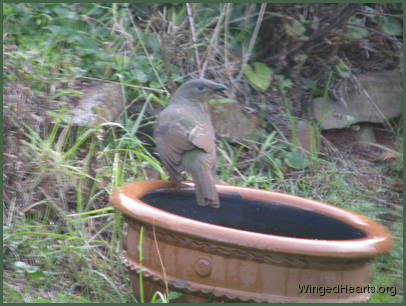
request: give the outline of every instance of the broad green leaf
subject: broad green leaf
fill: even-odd
[[[176,26],[180,26],[185,19],[186,12],[186,8],[185,6],[181,6],[179,10],[179,8],[175,6],[171,6],[168,10],[167,17],[168,15],[167,20],[170,22],[174,22],[175,27]]]
[[[358,40],[363,38],[368,35],[368,30],[362,27],[365,26],[365,22],[364,18],[358,18],[354,16],[352,16],[347,23],[357,25],[355,26],[349,26],[345,32],[345,36],[351,40]]]
[[[313,89],[312,90],[317,88],[317,82],[312,79],[308,78],[304,78],[303,85],[302,87],[307,90]]]
[[[59,16],[64,18],[73,19],[77,19],[77,15],[75,11],[67,7],[60,5],[62,6],[56,6],[51,9]]]
[[[402,26],[400,22],[395,18],[391,17],[384,17],[384,22],[382,26],[382,30],[387,34],[390,35],[397,36],[402,34]]]
[[[243,67],[243,71],[245,76],[250,84],[256,89],[262,91],[266,91],[269,87],[271,83],[272,77],[273,72],[272,69],[265,64],[260,62],[253,62],[252,65],[248,65],[248,64]]]
[[[296,152],[287,152],[284,159],[287,165],[292,168],[297,169],[304,169],[306,166],[306,162],[304,157],[303,156]]]
[[[169,292],[168,298],[169,300],[173,300],[181,297],[182,295],[182,293],[180,292],[176,292],[173,291]]]
[[[142,70],[138,69],[133,69],[132,72],[133,75],[135,79],[136,79],[141,83],[145,83],[149,80],[147,75]]]
[[[302,37],[306,30],[306,29],[299,21],[295,20],[293,20],[293,22],[291,24],[287,23],[284,24],[286,32],[288,35],[294,38],[304,38],[306,37]]]
[[[293,84],[292,80],[288,78],[283,75],[276,75],[275,78],[278,82],[279,86],[282,88],[290,88],[294,85]]]
[[[349,78],[350,74],[349,75],[348,69],[344,62],[340,60],[339,61],[336,65],[337,72],[339,73],[342,78]]]
[[[237,103],[236,100],[228,98],[222,98],[218,99],[213,99],[209,101],[210,106],[211,105],[224,104],[233,103]]]

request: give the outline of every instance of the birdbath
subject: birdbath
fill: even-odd
[[[116,189],[111,198],[113,205],[123,213],[128,224],[123,240],[123,261],[129,271],[132,286],[136,298],[140,298],[139,273],[143,278],[143,294],[147,302],[155,292],[177,291],[183,294],[175,302],[360,302],[369,299],[368,287],[374,258],[388,250],[391,245],[391,238],[386,228],[364,216],[350,211],[317,201],[277,192],[226,185],[216,185],[220,198],[221,208],[196,205],[193,182],[185,182],[182,188],[176,188],[172,182],[156,180],[130,183]]]

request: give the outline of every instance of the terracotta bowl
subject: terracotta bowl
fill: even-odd
[[[139,273],[142,272],[145,301],[149,301],[154,292],[182,292],[178,302],[243,302],[365,302],[369,296],[367,288],[374,258],[388,250],[391,245],[390,235],[384,227],[362,215],[324,203],[283,193],[226,185],[217,185],[220,196],[221,205],[220,209],[198,206],[195,201],[192,183],[187,183],[180,189],[175,189],[173,183],[166,181],[141,181],[127,184],[115,190],[111,199],[114,206],[124,213],[128,225],[123,244],[124,251],[123,260],[129,270],[135,297],[140,298]],[[143,228],[142,248],[139,247],[141,228]]]

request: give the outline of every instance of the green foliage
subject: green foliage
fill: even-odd
[[[15,207],[12,201],[5,201],[3,236],[4,262],[4,301],[9,302],[65,303],[90,302],[134,302],[127,273],[120,260],[123,217],[111,207],[107,198],[114,188],[130,181],[148,179],[147,171],[151,169],[163,178],[168,178],[151,152],[151,136],[146,132],[154,121],[155,106],[167,106],[168,96],[156,93],[187,75],[196,73],[197,65],[193,62],[195,45],[190,40],[190,28],[186,6],[182,4],[134,4],[134,21],[129,13],[130,4],[84,4],[7,3],[3,5],[4,45],[4,79],[29,86],[37,96],[46,99],[53,105],[78,97],[77,83],[86,78],[120,81],[130,106],[136,106],[137,112],[131,117],[126,110],[122,122],[105,124],[105,130],[72,127],[65,124],[66,104],[52,111],[51,122],[39,133],[26,124],[19,127],[22,137],[20,149],[29,162],[24,164],[24,182],[31,194],[38,194],[41,186],[45,191],[24,206]],[[346,162],[320,158],[316,151],[300,155],[295,143],[282,139],[275,131],[242,145],[219,139],[219,177],[229,184],[286,192],[324,201],[374,216],[383,211],[370,204],[371,193],[354,181],[355,169],[343,170],[337,165]],[[215,50],[207,65],[221,67],[225,50],[237,60],[243,54],[258,19],[258,4],[254,3],[191,3],[193,20],[199,40],[196,45],[201,59],[205,61],[209,47]],[[243,68],[244,77],[266,100],[270,92],[279,89],[283,95],[297,84],[292,76],[274,73],[273,66],[260,62],[252,62]],[[401,20],[391,16],[373,14],[372,8],[369,15],[354,17],[344,33],[349,40],[367,39],[368,30],[363,28],[371,24],[388,35],[402,36]],[[395,248],[379,259],[373,281],[377,284],[401,283],[402,245],[401,228],[394,228]],[[272,11],[264,16],[265,20],[281,19],[284,38],[292,40],[285,48],[307,39],[306,33],[319,27],[317,18],[310,20],[301,13],[297,16],[285,16]],[[321,89],[310,75],[302,86],[316,95],[326,97],[332,76],[330,72],[326,85]],[[151,299],[152,303],[169,302],[179,297],[179,292],[157,292]],[[230,23],[221,25],[218,40],[211,40],[220,16],[227,7],[226,15]],[[340,77],[348,77],[347,66],[339,60],[332,63]],[[214,106],[236,102],[229,98],[210,101]],[[302,65],[312,56],[300,54],[293,59]],[[176,45],[174,49],[165,42],[161,45],[162,33],[170,34],[168,41]],[[286,107],[294,134],[297,119]],[[392,171],[402,171],[401,154]],[[382,297],[374,295],[371,301],[383,301]],[[152,15],[159,9],[160,18]],[[172,52],[174,57],[164,58]],[[288,106],[285,96],[283,102]]]
[[[180,26],[182,22],[184,22],[186,15],[186,7],[184,6],[171,6],[168,10],[167,16],[168,20],[174,20],[174,24],[177,26]]]
[[[149,98],[136,120],[129,120],[124,126],[116,125],[124,131],[121,138],[117,140],[112,134],[97,142],[94,136],[97,130],[79,128],[78,136],[73,134],[72,128],[62,127],[61,118],[55,117],[55,123],[45,137],[25,126],[27,140],[22,141],[25,149],[32,158],[37,184],[51,174],[58,180],[77,182],[73,209],[76,213],[67,215],[62,203],[54,203],[51,197],[53,190],[48,191],[49,199],[32,204],[28,209],[33,210],[46,204],[49,211],[33,225],[33,220],[28,219],[14,224],[12,228],[5,228],[4,245],[8,259],[6,282],[11,300],[30,302],[44,299],[46,291],[38,291],[29,298],[17,295],[11,286],[17,278],[24,277],[28,283],[27,293],[31,290],[28,285],[35,286],[40,282],[45,290],[47,281],[61,286],[51,286],[51,292],[65,290],[66,283],[71,281],[81,284],[81,296],[75,297],[74,301],[117,301],[128,302],[132,301],[131,289],[127,281],[125,291],[119,290],[117,276],[124,280],[129,278],[116,254],[120,248],[123,224],[120,213],[111,214],[112,207],[92,209],[95,199],[106,193],[104,182],[109,181],[108,190],[121,185],[134,175],[142,176],[145,164],[152,165],[162,172],[158,162],[147,151],[143,142],[134,136],[142,124],[142,120]],[[86,168],[91,156],[96,154],[102,166],[94,178],[88,174]],[[57,224],[51,227],[42,224],[54,223],[50,219],[55,212],[63,225]],[[70,300],[55,293],[50,302]],[[99,258],[101,253],[104,261],[93,264],[91,258]],[[89,182],[93,187],[85,192],[85,182]],[[99,204],[108,205],[106,200]],[[84,148],[88,156],[83,156]],[[25,184],[33,184],[28,179]],[[70,261],[65,264],[64,258]],[[82,269],[79,273],[77,267]],[[64,280],[60,281],[63,274]]]
[[[279,88],[284,89],[288,89],[293,87],[293,83],[291,79],[288,78],[283,75],[278,74],[274,76]]]
[[[177,292],[170,292],[167,296],[158,291],[159,292],[154,293],[154,294],[151,299],[151,303],[170,303],[171,300],[175,300],[181,297],[182,295],[181,293]]]
[[[66,236],[59,233],[60,229],[59,225],[44,225],[40,222],[34,222],[28,219],[22,219],[19,223],[14,224],[14,228],[3,227],[4,235],[4,252],[8,259],[5,261],[4,282],[7,292],[11,294],[11,299],[18,302],[88,302],[95,299],[112,302],[118,299],[124,302],[128,294],[118,293],[110,283],[102,283],[96,275],[105,271],[110,274],[113,266],[124,276],[125,271],[120,268],[121,263],[117,261],[103,262],[97,264],[86,259],[94,257],[94,253],[100,242],[91,241],[88,239],[72,240],[67,236],[78,237],[83,236],[83,227],[78,227],[75,232],[71,231]],[[67,287],[66,283],[73,279],[76,285],[72,287]],[[81,287],[83,296],[78,295],[76,290]],[[55,296],[49,295],[56,291],[61,293]],[[21,256],[25,259],[12,260]],[[14,286],[24,286],[18,288]],[[39,235],[35,233],[43,233]]]
[[[288,35],[294,38],[300,38],[301,40],[305,40],[306,38],[306,36],[304,36],[306,29],[303,25],[302,23],[295,19],[290,22],[291,23],[286,23],[284,24],[286,32]]]
[[[5,78],[9,80],[18,80],[27,82],[38,89],[42,89],[47,85],[52,87],[56,80],[67,83],[81,76],[91,76],[102,79],[120,80],[126,83],[149,85],[155,88],[159,87],[160,82],[166,82],[168,77],[162,70],[160,55],[160,44],[155,34],[150,32],[140,33],[136,36],[134,32],[123,35],[118,35],[110,29],[117,27],[116,22],[122,22],[121,26],[125,28],[130,26],[130,19],[125,16],[126,10],[124,5],[84,4],[7,4],[4,9],[6,38],[5,45],[18,45],[18,49],[5,52],[5,60],[11,64],[13,70],[5,69]],[[124,47],[130,48],[128,53],[120,53],[114,50]],[[180,76],[176,66],[170,65],[175,76]],[[119,21],[110,16],[114,12]]]
[[[349,25],[350,24],[356,25],[352,27],[349,27],[345,33],[345,36],[351,40],[358,40],[363,38],[367,36],[368,34],[368,30],[364,27],[365,25],[365,17],[360,17],[352,16],[348,21]]]
[[[377,288],[382,287],[386,287],[388,292],[382,293],[375,293],[371,295],[370,303],[382,303],[395,302],[399,303],[403,302],[403,294],[402,290],[403,280],[403,274],[401,269],[399,269],[403,264],[403,224],[398,224],[394,229],[392,233],[393,242],[393,246],[386,255],[379,257],[376,262],[371,284]],[[387,273],[382,273],[383,270]]]
[[[348,67],[346,66],[344,62],[340,59],[336,65],[336,69],[339,74],[342,78],[349,78],[350,75]]]
[[[395,17],[382,15],[378,12],[370,7],[365,5],[365,12],[371,12],[371,14],[366,14],[366,16],[361,17],[353,16],[349,18],[348,24],[353,25],[348,27],[345,33],[346,37],[352,40],[357,40],[362,39],[368,36],[369,32],[367,26],[367,22],[370,22],[374,24],[378,25],[378,29],[382,31],[388,35],[395,36],[401,36],[403,32],[401,19]]]
[[[296,152],[287,152],[285,155],[284,160],[288,166],[294,169],[304,169],[306,166],[306,161],[304,157],[300,154]]]
[[[248,65],[248,64],[243,67],[244,74],[249,83],[255,88],[261,91],[266,91],[269,87],[271,84],[272,77],[273,73],[272,69],[267,66],[266,64],[259,62],[253,62],[252,65]]]
[[[383,16],[383,22],[382,29],[386,34],[396,36],[400,36],[402,33],[402,24],[396,18],[390,17],[385,16],[384,18]]]
[[[241,144],[237,147],[233,146],[225,140],[222,140],[219,147],[221,154],[219,157],[220,176],[222,180],[238,185],[257,188],[265,189],[269,190],[271,185],[275,184],[279,184],[285,180],[289,169],[305,169],[308,163],[302,155],[296,152],[289,152],[289,145],[278,140],[276,132],[273,132],[266,136],[258,137],[257,142],[249,147],[245,145]],[[248,153],[252,156],[252,160],[242,173],[237,170],[241,168],[239,165],[245,159]]]

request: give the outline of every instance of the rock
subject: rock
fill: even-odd
[[[84,90],[83,94],[76,108],[73,112],[73,117],[72,122],[74,125],[85,126],[93,126],[97,124],[108,122],[114,122],[119,117],[125,106],[125,100],[121,89],[121,85],[116,83],[101,83],[92,86]]]
[[[217,135],[221,137],[229,139],[230,141],[243,142],[255,138],[255,134],[259,133],[259,126],[260,120],[256,115],[245,112],[239,104],[236,102],[234,103],[227,103],[219,104],[213,107],[210,107],[212,122]]]
[[[322,130],[338,128],[344,128],[360,122],[383,123],[388,119],[400,116],[402,111],[402,100],[401,75],[398,69],[390,71],[371,72],[364,75],[356,76],[360,85],[359,89],[348,92],[348,98],[346,104],[330,100],[324,101],[323,97],[313,100],[312,109],[314,119],[320,122]]]

